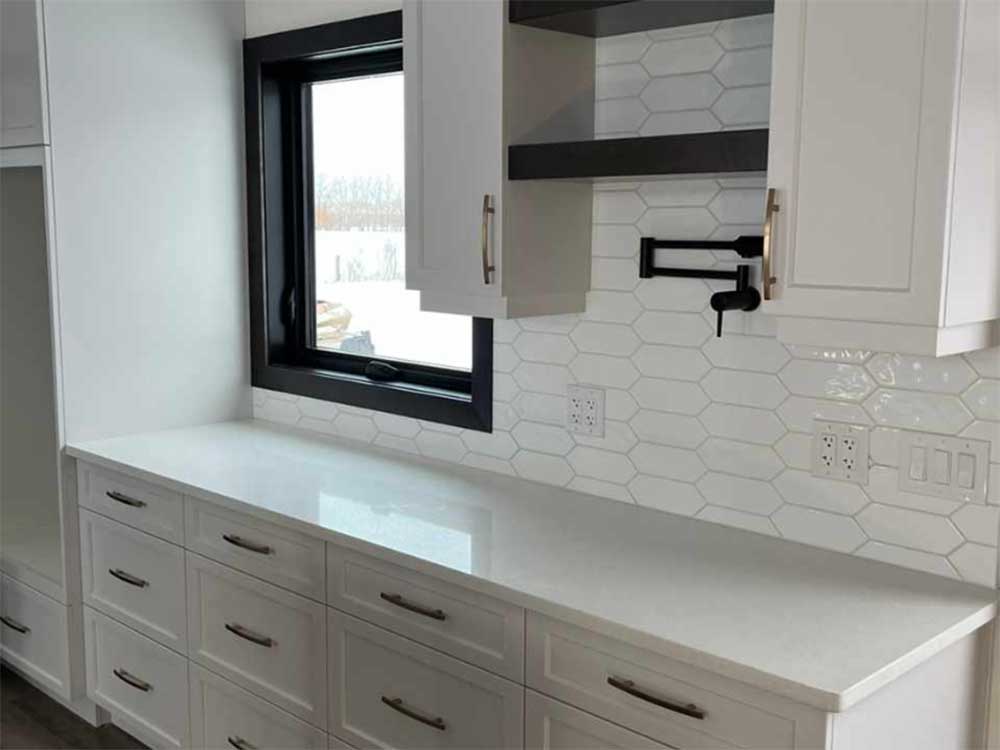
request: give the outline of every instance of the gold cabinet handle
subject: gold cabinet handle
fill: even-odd
[[[491,284],[491,273],[495,271],[495,266],[490,263],[489,252],[489,228],[490,216],[496,213],[492,205],[492,196],[487,193],[483,197],[481,250],[483,274],[483,283],[487,285]]]
[[[762,274],[763,300],[771,300],[773,292],[772,286],[778,282],[773,270],[773,257],[774,215],[780,210],[780,206],[776,201],[776,189],[770,187],[767,191],[765,218],[763,229]]]

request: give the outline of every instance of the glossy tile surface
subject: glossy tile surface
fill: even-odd
[[[892,436],[902,428],[991,440],[992,503],[1000,504],[1000,349],[936,359],[836,347],[786,345],[776,339],[776,319],[758,312],[726,314],[722,339],[714,336],[716,317],[708,305],[710,294],[732,284],[685,278],[638,279],[637,258],[640,236],[651,235],[666,239],[726,239],[761,233],[766,182],[764,174],[596,184],[593,204],[592,283],[585,313],[494,322],[494,434],[488,437],[429,423],[260,390],[254,392],[254,414],[260,418],[577,490],[652,509],[690,516],[981,583],[995,582],[997,526],[973,540],[956,522],[964,541],[978,546],[943,554],[921,545],[928,536],[908,536],[910,546],[890,544],[869,536],[856,517],[868,504],[949,515],[961,506],[895,490],[898,446]],[[745,120],[767,119],[772,17],[767,15],[597,39],[597,131],[603,138],[755,126]],[[871,485],[862,489],[839,482],[807,481],[794,472],[808,472],[815,418],[875,427]],[[598,441],[566,431],[566,386],[576,382],[606,387],[607,437]],[[660,250],[658,264],[692,268],[730,269],[742,259],[727,251]],[[731,487],[768,483],[783,501],[777,507],[724,493],[720,479],[704,480],[706,474],[732,476]],[[812,509],[810,514],[794,509],[777,516],[786,505]]]

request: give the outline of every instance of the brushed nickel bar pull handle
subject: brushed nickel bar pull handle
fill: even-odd
[[[245,539],[237,535],[227,534],[223,534],[222,538],[230,544],[259,554],[271,554],[272,549],[269,545],[253,542]]]
[[[146,507],[147,503],[136,499],[117,491],[106,491],[106,496],[113,500],[131,507],[140,508]]]
[[[762,267],[762,287],[764,300],[771,300],[773,293],[773,285],[777,283],[777,279],[773,271],[773,259],[774,215],[780,211],[780,206],[776,201],[776,192],[775,188],[769,188],[767,192],[765,219],[763,229]]]
[[[383,694],[380,701],[394,710],[414,720],[440,731],[445,731],[447,726],[442,717],[431,717],[411,708],[405,706],[401,698],[389,698]]]
[[[262,646],[269,648],[275,646],[275,641],[269,637],[260,635],[249,630],[238,624],[232,623],[226,623],[224,626],[226,630],[241,638]]]
[[[113,568],[108,571],[110,575],[128,584],[141,588],[147,587],[149,583],[147,580],[134,576],[120,569],[115,569]]]
[[[483,274],[483,283],[487,285],[491,284],[491,273],[495,271],[495,265],[491,264],[489,260],[489,226],[490,216],[496,213],[492,205],[492,199],[491,194],[484,194],[482,213],[482,245],[481,249]]]
[[[440,609],[433,609],[408,601],[398,594],[392,594],[384,592],[380,592],[380,598],[394,605],[412,612],[440,621],[446,621],[447,615]]]
[[[257,750],[256,746],[239,737],[227,736],[227,742],[237,750]]]
[[[22,634],[26,634],[30,632],[30,628],[17,622],[7,616],[0,616],[0,622],[15,631]]]
[[[122,681],[134,688],[144,692],[148,692],[152,690],[152,685],[132,675],[123,669],[114,669],[113,674]]]
[[[650,694],[637,687],[633,681],[612,676],[608,676],[607,684],[639,699],[665,709],[700,720],[705,718],[705,712],[694,704],[679,704]]]

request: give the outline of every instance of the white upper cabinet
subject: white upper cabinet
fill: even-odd
[[[0,4],[0,147],[12,147],[48,144],[48,129],[46,109],[43,105],[45,93],[44,57],[41,44],[41,5],[34,0],[3,0]]]
[[[996,345],[1000,324],[1000,250],[998,246],[998,89],[1000,82],[1000,4],[993,0],[842,0],[776,0],[768,181],[777,208],[769,213],[771,236],[770,275],[776,280],[761,310],[779,316],[779,337],[789,342],[872,348],[919,354],[942,355]]]
[[[589,139],[593,137],[594,40],[508,24],[506,3],[496,0],[408,0],[404,5],[404,63],[406,94],[406,287],[421,291],[421,307],[426,310],[500,318],[582,311],[590,280],[592,189],[590,183],[513,182],[506,179],[507,144],[559,139]]]

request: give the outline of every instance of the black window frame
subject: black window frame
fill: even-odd
[[[492,431],[492,319],[472,318],[472,370],[467,372],[396,360],[363,357],[315,347],[315,306],[310,304],[313,281],[313,222],[311,156],[306,145],[311,142],[310,82],[402,70],[402,13],[397,11],[243,40],[245,95],[251,362],[251,379],[253,386],[389,412],[481,431]]]

